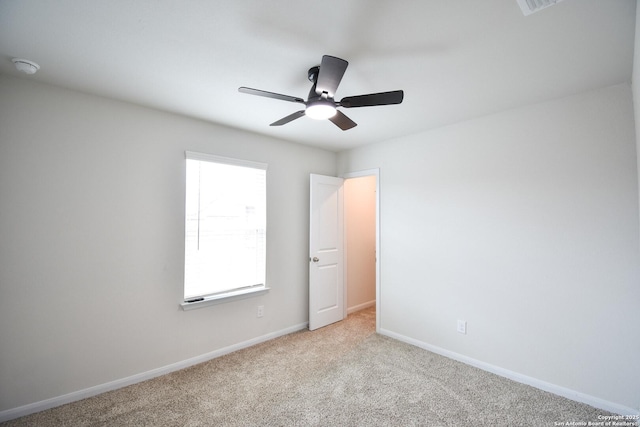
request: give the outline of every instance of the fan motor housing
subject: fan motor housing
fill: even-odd
[[[308,78],[310,82],[316,83],[320,68],[320,66],[314,66],[308,70]]]

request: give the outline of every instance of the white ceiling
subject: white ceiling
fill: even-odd
[[[430,129],[519,106],[561,97],[588,90],[631,81],[636,0],[567,0],[525,17],[515,0],[323,0],[186,0],[1,0],[0,5],[0,73],[12,75],[165,110],[283,139],[337,151]],[[245,86],[305,98],[312,84],[307,79],[307,69],[319,63],[325,53],[350,61],[335,100],[347,96],[402,89],[406,97],[401,105],[343,109],[359,126],[344,132],[328,121],[315,121],[305,117],[278,128],[268,124],[300,109],[302,105],[238,93],[238,87]],[[10,60],[16,56],[37,62],[42,68],[32,77],[18,72]]]

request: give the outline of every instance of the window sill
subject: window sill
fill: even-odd
[[[181,308],[185,311],[201,308],[205,307],[229,302],[265,294],[271,289],[263,286],[259,288],[244,289],[208,296],[199,301],[187,302],[180,303]]]

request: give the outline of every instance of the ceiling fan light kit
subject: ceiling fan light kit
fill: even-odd
[[[338,102],[334,100],[335,93],[348,65],[348,61],[332,56],[324,55],[320,66],[312,67],[308,72],[308,78],[313,84],[306,101],[301,98],[245,87],[240,87],[238,92],[304,104],[305,109],[293,113],[271,124],[270,126],[281,126],[305,115],[313,119],[320,120],[327,119],[344,131],[358,125],[336,108],[340,107],[347,108],[400,104],[403,100],[404,94],[402,90],[346,97]]]
[[[308,104],[305,110],[305,115],[313,119],[318,120],[322,120],[327,119],[334,116],[337,112],[336,108],[333,103],[326,101],[316,101]]]

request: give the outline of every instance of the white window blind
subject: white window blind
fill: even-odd
[[[185,301],[255,287],[265,287],[266,272],[266,164],[191,152],[186,152],[185,248],[185,270],[184,293]]]

